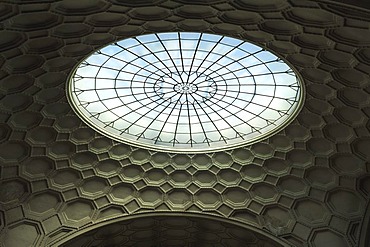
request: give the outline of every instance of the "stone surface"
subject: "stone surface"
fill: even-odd
[[[63,0],[14,3],[10,0],[0,6],[1,25],[0,40],[0,198],[0,238],[6,246],[60,246],[66,240],[84,232],[82,236],[71,241],[65,246],[131,246],[137,243],[147,246],[153,245],[182,246],[195,243],[201,246],[214,246],[220,243],[225,246],[301,246],[360,246],[363,237],[358,229],[368,229],[366,214],[370,196],[369,162],[370,130],[369,126],[370,106],[369,94],[370,38],[368,27],[370,16],[369,10],[344,5],[337,1],[237,0],[233,1],[213,0],[134,1],[122,0]],[[81,121],[69,105],[65,90],[69,74],[85,56],[103,45],[147,32],[190,31],[222,34],[251,41],[287,59],[301,76],[305,87],[306,101],[296,119],[274,136],[252,145],[214,153],[196,154],[179,154],[156,152],[120,143],[102,136]],[[209,218],[201,220],[197,217],[177,218],[153,216],[160,212],[188,215],[192,213]],[[102,226],[107,220],[117,218],[114,225]],[[147,241],[154,236],[161,236],[157,242]],[[133,214],[150,217],[133,219]],[[217,216],[217,220],[212,220],[210,215]]]

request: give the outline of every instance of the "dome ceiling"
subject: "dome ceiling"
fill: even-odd
[[[5,246],[94,246],[99,239],[99,246],[132,246],[138,241],[143,246],[151,246],[154,238],[161,236],[159,246],[188,246],[199,238],[192,233],[196,231],[205,236],[203,246],[214,246],[213,234],[221,231],[228,233],[218,237],[224,246],[238,246],[244,241],[252,246],[366,246],[369,217],[367,207],[370,195],[370,96],[370,12],[364,8],[366,3],[358,0],[355,7],[332,1],[258,0],[137,1],[119,0],[43,1],[11,1],[0,5],[0,162],[0,242]],[[274,52],[289,61],[301,75],[306,89],[306,99],[302,110],[294,121],[274,136],[255,144],[227,151],[192,155],[157,152],[123,144],[100,135],[81,121],[68,103],[65,89],[69,74],[91,52],[115,41],[143,34],[178,31],[214,33],[253,42]],[[172,222],[179,222],[187,226],[181,229]],[[248,240],[239,236],[251,236]],[[153,233],[153,226],[159,227]]]
[[[162,152],[187,153],[205,153],[226,150],[258,142],[276,133],[287,125],[297,115],[304,100],[301,81],[292,69],[284,61],[265,49],[248,42],[224,36],[206,33],[182,32],[148,34],[122,40],[104,47],[87,57],[77,68],[67,83],[67,93],[76,113],[90,126],[102,134],[122,142]]]

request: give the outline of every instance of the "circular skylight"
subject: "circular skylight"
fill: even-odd
[[[143,35],[113,43],[97,51],[84,60],[76,69],[71,77],[68,88],[71,104],[86,123],[101,133],[117,140],[134,145],[161,151],[194,153],[221,150],[242,145],[250,144],[276,133],[293,119],[300,107],[303,96],[301,83],[294,71],[280,58],[260,47],[245,41],[220,35],[186,32],[174,32]]]

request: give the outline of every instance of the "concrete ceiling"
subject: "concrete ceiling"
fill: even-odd
[[[366,1],[244,0],[198,0],[194,1],[140,0],[73,0],[57,1],[39,0],[35,1],[1,1],[0,11],[0,244],[7,247],[34,246],[303,246],[327,247],[369,246],[368,231],[370,212],[367,208],[370,197],[370,12]],[[275,136],[254,145],[222,152],[192,155],[155,152],[119,143],[100,135],[85,125],[72,110],[67,101],[65,88],[68,75],[83,58],[99,47],[124,38],[146,33],[170,31],[194,31],[215,33],[236,37],[254,42],[286,58],[302,76],[306,89],[306,99],[303,109],[295,121]]]

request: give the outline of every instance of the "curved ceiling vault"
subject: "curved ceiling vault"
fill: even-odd
[[[0,244],[6,246],[133,246],[140,241],[141,246],[151,246],[154,237],[158,246],[189,246],[203,237],[202,246],[217,246],[211,236],[221,230],[227,234],[219,236],[221,246],[238,246],[245,242],[252,246],[295,246],[326,247],[368,246],[368,234],[369,214],[365,214],[370,194],[370,96],[370,14],[364,1],[243,0],[198,0],[194,1],[138,0],[73,0],[59,1],[39,0],[35,1],[0,1],[0,12]],[[273,51],[290,62],[301,75],[306,89],[306,99],[302,110],[294,121],[276,135],[253,145],[215,153],[179,154],[152,151],[123,144],[100,135],[82,122],[76,115],[68,103],[65,90],[69,74],[91,52],[114,41],[147,33],[173,31],[205,32],[229,36],[252,42]],[[180,229],[177,223],[187,225]],[[240,236],[251,236],[248,240]]]

